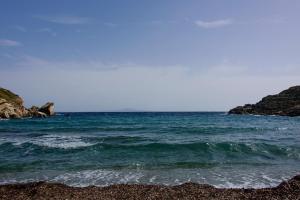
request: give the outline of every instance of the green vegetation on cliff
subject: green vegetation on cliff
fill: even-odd
[[[293,116],[300,116],[300,86],[295,86],[274,95],[269,95],[263,98],[262,99],[262,100],[255,104],[246,104],[243,106],[239,106],[229,111],[229,114],[249,114],[270,115]]]
[[[5,99],[6,101],[19,106],[23,104],[23,102],[22,98],[10,91],[6,89],[0,87],[0,99]]]

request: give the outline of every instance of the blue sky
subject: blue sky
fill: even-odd
[[[281,0],[249,1],[231,0],[183,1],[179,0],[147,1],[129,0],[119,1],[115,0],[63,1],[53,0],[49,1],[31,0],[26,1],[2,0],[0,4],[0,86],[10,89],[24,97],[26,105],[41,104],[49,100],[55,101],[58,111],[98,111],[130,109],[145,110],[181,111],[226,110],[236,105],[255,102],[265,95],[275,93],[290,86],[299,84],[300,76],[300,38],[300,25],[299,18],[300,2],[295,0]]]

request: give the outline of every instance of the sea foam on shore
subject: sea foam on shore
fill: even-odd
[[[283,182],[276,187],[261,189],[218,189],[209,185],[203,185],[192,183],[186,183],[181,185],[175,186],[149,185],[130,185],[126,184],[114,185],[106,187],[91,187],[77,188],[71,187],[61,184],[40,182],[23,184],[5,185],[0,186],[0,196],[2,200],[20,199],[24,200],[39,199],[74,199],[72,200],[81,199],[100,199],[104,200],[113,199],[150,199],[148,200],[154,199],[158,200],[163,199],[196,199],[200,200],[215,199],[215,200],[228,199],[234,200],[241,199],[262,199],[260,200],[280,199],[293,200],[300,199],[300,176],[296,176],[286,182]]]

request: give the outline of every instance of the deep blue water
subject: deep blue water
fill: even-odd
[[[300,118],[296,117],[227,115],[226,113],[217,112],[192,112],[147,113],[142,112],[138,113],[59,113],[54,117],[43,119],[0,120],[0,184],[44,180],[55,182],[60,182],[76,186],[99,185],[106,185],[118,183],[137,183],[174,185],[189,181],[210,184],[220,187],[266,187],[276,185],[280,182],[300,173]]]

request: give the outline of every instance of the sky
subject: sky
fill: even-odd
[[[103,0],[0,0],[0,86],[11,90],[24,98],[26,106],[41,105],[48,101],[54,101],[57,111],[116,111],[129,110],[152,111],[226,111],[233,107],[247,103],[255,103],[264,96],[277,93],[291,86],[300,85],[300,11],[300,0],[253,0],[249,1],[233,0]]]

